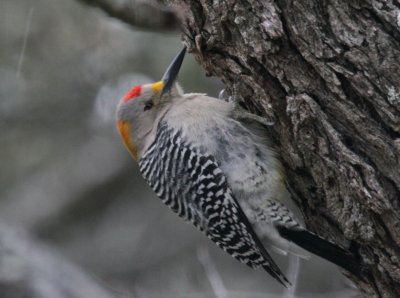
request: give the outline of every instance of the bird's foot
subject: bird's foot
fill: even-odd
[[[219,97],[219,99],[233,104],[234,106],[233,112],[233,116],[238,119],[244,119],[253,120],[262,124],[266,126],[273,126],[274,122],[270,121],[267,119],[261,116],[256,115],[249,112],[243,108],[243,102],[238,95],[237,91],[240,83],[238,79],[235,79],[234,81],[232,94],[228,94],[227,89],[222,89],[219,93],[218,99]]]

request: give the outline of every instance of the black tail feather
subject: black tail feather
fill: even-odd
[[[302,229],[289,229],[282,226],[278,226],[277,228],[280,235],[284,238],[292,242],[306,250],[331,262],[354,274],[359,277],[362,270],[362,266],[358,260],[351,254],[346,251],[342,248],[306,230]]]

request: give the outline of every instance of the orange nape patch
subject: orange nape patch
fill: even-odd
[[[122,101],[123,103],[136,97],[140,95],[141,91],[141,87],[139,84],[138,86],[134,86],[131,90],[130,89],[123,98]]]
[[[134,160],[137,160],[137,150],[133,143],[132,142],[130,136],[130,124],[127,122],[122,121],[118,121],[117,124],[118,129],[123,140],[123,142],[128,151]]]

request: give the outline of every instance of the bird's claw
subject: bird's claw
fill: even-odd
[[[226,89],[222,89],[219,93],[218,99],[228,102],[233,103],[234,107],[234,111],[233,113],[234,117],[238,118],[239,119],[250,119],[260,123],[266,126],[273,126],[274,122],[270,121],[263,117],[250,113],[243,108],[240,103],[239,97],[237,95],[236,97],[237,91],[236,92],[238,83],[239,84],[236,79],[235,82],[233,86],[233,94],[229,95],[227,93]]]
[[[223,89],[219,92],[218,99],[228,102],[232,102],[235,103],[235,99],[234,96],[230,95],[228,95],[226,89]]]

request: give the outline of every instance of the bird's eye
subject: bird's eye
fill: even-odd
[[[144,111],[146,111],[152,108],[153,106],[153,101],[151,100],[149,100],[145,102]]]

